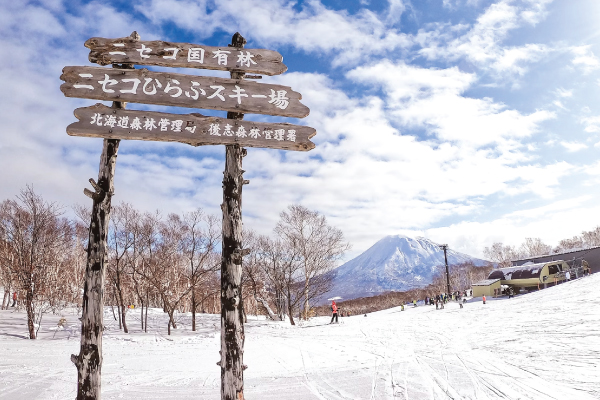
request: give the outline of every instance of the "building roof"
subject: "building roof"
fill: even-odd
[[[472,286],[489,286],[495,283],[500,281],[500,279],[485,279],[487,280],[482,280],[478,282],[472,284]]]
[[[597,249],[600,249],[600,246],[593,246],[595,247],[584,248],[572,249],[568,251],[560,253],[554,253],[534,256],[515,260],[510,261],[513,262],[517,262],[529,260],[533,260],[542,258],[547,257],[557,257],[562,255],[566,255],[579,252],[585,251],[589,251]]]
[[[508,267],[492,270],[488,276],[488,279],[500,279],[505,280],[524,279],[539,278],[544,265],[565,262],[562,260],[553,260],[555,261],[550,261],[538,263],[529,262],[519,266]]]

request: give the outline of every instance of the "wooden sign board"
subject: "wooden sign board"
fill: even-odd
[[[275,51],[262,49],[250,49],[230,47],[216,47],[185,43],[176,43],[160,41],[139,41],[135,36],[115,39],[110,39],[97,37],[91,38],[84,43],[90,49],[89,60],[100,65],[117,64],[124,64],[153,65],[169,67],[197,68],[214,70],[237,71],[269,75],[276,75],[284,73],[288,68],[282,63],[283,58],[281,54]]]
[[[263,123],[204,116],[191,114],[185,115],[109,108],[101,103],[94,106],[76,109],[74,113],[79,121],[67,126],[67,133],[72,136],[95,137],[114,139],[159,141],[187,143],[194,146],[207,145],[221,145],[238,144],[245,147],[257,147],[287,150],[306,151],[313,149],[316,145],[308,139],[317,134],[314,128],[283,123]]]
[[[253,113],[302,118],[309,114],[309,108],[300,102],[301,94],[293,91],[287,86],[267,84],[222,78],[197,76],[173,73],[153,72],[146,69],[115,69],[96,67],[69,66],[64,68],[60,78],[66,82],[60,87],[65,96],[110,101],[130,102],[194,108],[223,110],[241,113]]]

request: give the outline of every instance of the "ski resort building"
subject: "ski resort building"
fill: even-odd
[[[482,297],[483,295],[488,296],[494,296],[501,288],[501,279],[486,279],[472,284],[472,298],[478,297]]]
[[[545,263],[554,261],[563,260],[572,268],[579,268],[582,264],[582,260],[586,260],[591,268],[591,273],[594,273],[600,270],[600,246],[597,247],[554,254],[527,258],[512,261],[513,266],[519,266],[528,262],[537,263]]]
[[[564,260],[557,260],[555,261],[536,263],[528,262],[522,265],[497,269],[492,271],[488,276],[488,280],[495,279],[500,280],[501,285],[510,286],[514,288],[539,288],[542,284],[544,288],[549,284],[556,284],[566,279],[565,274],[568,271],[575,271],[576,267],[572,269]]]

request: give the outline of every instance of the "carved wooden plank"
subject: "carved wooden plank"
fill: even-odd
[[[203,116],[191,114],[185,115],[110,108],[100,103],[90,107],[78,108],[73,112],[79,121],[67,126],[67,133],[72,136],[97,137],[117,139],[180,142],[195,146],[206,145],[220,145],[237,144],[241,146],[270,148],[286,150],[307,151],[314,148],[315,144],[309,140],[317,133],[314,128],[284,123],[265,123]]]
[[[222,47],[216,47],[185,43],[177,43],[161,41],[139,41],[136,34],[129,37],[112,39],[97,37],[90,38],[85,42],[85,46],[90,49],[89,60],[100,65],[119,64],[157,65],[158,66],[209,69],[213,70],[238,71],[268,75],[276,75],[284,73],[288,68],[282,62],[283,58],[281,54],[275,51],[263,49],[246,49],[226,46]]]
[[[121,70],[96,67],[69,66],[64,68],[60,78],[66,82],[61,85],[61,91],[68,97],[86,98],[99,100],[132,102],[194,108],[214,109],[245,113],[253,113],[302,118],[309,114],[309,109],[300,102],[301,94],[286,86],[267,84],[223,78],[198,76],[170,73],[154,72],[144,69]]]

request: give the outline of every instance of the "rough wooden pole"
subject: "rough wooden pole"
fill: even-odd
[[[246,150],[237,145],[226,145],[226,158],[223,182],[223,203],[221,283],[221,358],[219,363],[221,367],[221,400],[243,400],[243,371],[245,367],[243,363],[244,332],[243,317],[242,290],[241,286],[242,270],[242,215],[241,211],[243,178],[242,157],[246,155]],[[247,41],[237,32],[233,37],[231,47],[242,48]],[[228,112],[227,118],[238,119],[243,119],[243,113]],[[239,72],[231,72],[231,79],[243,79],[245,73]]]
[[[93,179],[89,179],[95,191],[84,189],[84,193],[93,199],[93,205],[91,217],[83,298],[81,324],[81,342],[79,355],[71,355],[72,362],[76,365],[78,373],[77,394],[76,400],[97,400],[101,398],[102,339],[103,331],[104,283],[106,266],[108,262],[107,247],[107,239],[109,220],[111,208],[111,199],[114,193],[114,175],[119,144],[120,140],[112,139],[104,139],[97,184]],[[125,108],[125,103],[119,102],[113,102],[113,109]],[[133,66],[122,65],[118,68],[133,68]],[[139,37],[135,31],[132,36]]]

